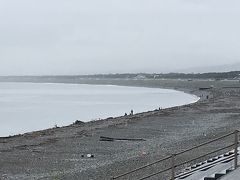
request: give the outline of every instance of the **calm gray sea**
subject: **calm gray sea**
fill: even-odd
[[[63,126],[71,124],[76,120],[80,120],[85,122],[110,117],[123,116],[126,112],[128,115],[132,109],[135,113],[158,109],[159,107],[164,108],[182,105],[195,102],[199,100],[198,97],[178,91],[172,90],[153,88],[130,87],[107,85],[63,84],[35,83],[0,83],[0,136],[5,136],[40,130],[56,126]]]

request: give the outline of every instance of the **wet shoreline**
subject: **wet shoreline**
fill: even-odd
[[[122,173],[153,161],[160,158],[216,137],[240,128],[240,91],[238,82],[193,81],[193,82],[174,80],[150,81],[136,81],[134,82],[118,81],[111,82],[103,82],[108,84],[127,85],[132,84],[136,86],[140,85],[145,86],[167,88],[179,90],[202,97],[199,101],[193,104],[136,114],[132,116],[113,118],[92,122],[74,124],[66,127],[50,129],[46,130],[17,136],[9,138],[0,138],[0,162],[2,166],[0,170],[0,174],[4,177],[14,179],[51,179],[55,178],[62,179],[91,179],[108,179],[112,176]],[[138,141],[134,142],[124,141],[100,141],[100,136],[116,138],[128,138],[143,139],[146,141]],[[206,147],[206,148],[188,155],[182,158],[188,158],[193,155],[196,155],[208,150],[213,147]],[[157,167],[140,172],[138,176],[154,171],[155,168],[161,168]],[[202,87],[209,87],[214,85],[214,88],[205,90],[198,90]],[[86,154],[94,154],[94,158],[87,158]],[[131,179],[137,178],[136,174],[134,177],[128,177]],[[222,88],[230,86],[234,88]]]

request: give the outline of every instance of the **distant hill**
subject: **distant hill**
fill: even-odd
[[[230,64],[215,66],[210,66],[200,67],[196,67],[184,69],[176,70],[176,72],[191,73],[199,73],[216,72],[225,72],[236,71],[240,71],[240,63],[233,63],[235,64]]]

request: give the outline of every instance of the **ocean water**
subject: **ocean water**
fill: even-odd
[[[128,115],[132,109],[136,113],[143,112],[156,109],[177,106],[195,102],[200,99],[195,96],[178,91],[172,90],[154,88],[132,87],[105,85],[66,84],[33,83],[0,83],[0,136],[6,136],[50,128],[56,126],[63,126],[71,124],[77,120],[84,121],[84,122],[112,117],[121,116],[127,113]]]

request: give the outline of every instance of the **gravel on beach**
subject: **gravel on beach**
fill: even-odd
[[[90,179],[103,180],[111,179],[112,177],[183,150],[228,133],[240,128],[240,83],[237,81],[229,81],[195,80],[191,81],[183,80],[105,80],[90,82],[90,79],[88,83],[127,85],[174,89],[197,95],[202,98],[196,103],[183,106],[157,110],[131,115],[85,123],[77,122],[66,127],[54,128],[10,137],[0,138],[0,179],[77,179],[86,180]],[[176,160],[180,162],[191,157],[195,157],[214,149],[229,144],[230,138],[219,143],[206,146],[189,154],[184,154]],[[170,163],[166,162],[162,165],[157,164],[133,174],[122,178],[123,179],[138,179],[149,174],[159,171]],[[165,175],[151,177],[150,179],[166,179]],[[101,140],[100,136],[105,137],[110,137],[110,140]],[[199,90],[199,88],[209,88],[210,89]],[[80,81],[74,83],[84,83]]]

